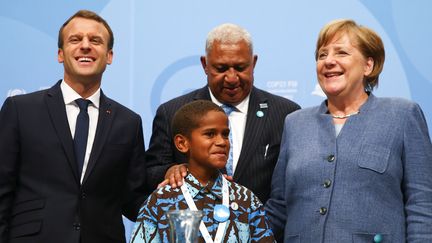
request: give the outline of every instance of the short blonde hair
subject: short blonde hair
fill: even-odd
[[[378,85],[379,75],[383,69],[385,58],[385,52],[383,42],[377,33],[371,29],[363,26],[358,25],[355,21],[348,19],[340,19],[329,22],[322,28],[319,34],[316,46],[315,55],[315,60],[318,60],[318,53],[320,48],[326,45],[335,37],[344,34],[348,34],[354,46],[356,46],[365,58],[372,58],[374,62],[373,70],[364,80],[364,85],[372,90],[374,87]]]

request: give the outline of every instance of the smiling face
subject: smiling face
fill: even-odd
[[[257,56],[253,55],[251,50],[246,41],[243,40],[235,43],[222,43],[216,40],[206,57],[201,57],[201,62],[207,77],[208,84],[214,96],[222,103],[236,105],[245,99],[249,94],[252,88],[254,79],[253,74],[254,68],[257,60]]]
[[[321,88],[328,97],[352,97],[361,95],[365,95],[363,79],[370,74],[373,68],[373,59],[364,57],[352,42],[348,34],[338,34],[330,42],[319,48],[317,56],[317,75]]]
[[[190,136],[179,135],[179,134],[174,137],[175,144],[179,151],[188,155],[189,170],[196,178],[207,178],[210,176],[214,175],[217,170],[225,167],[229,152],[230,147],[228,135],[229,135],[228,119],[224,112],[212,110],[200,119],[198,127],[192,130]]]
[[[71,20],[64,28],[62,33],[63,43],[63,47],[58,50],[58,61],[64,65],[64,80],[71,86],[73,86],[80,83],[85,85],[92,84],[100,85],[102,76],[107,64],[111,64],[113,55],[112,49],[108,50],[109,33],[103,24],[91,19],[76,17]]]

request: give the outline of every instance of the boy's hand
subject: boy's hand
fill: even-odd
[[[182,164],[178,165],[175,165],[170,167],[167,171],[165,175],[165,180],[160,183],[157,188],[163,187],[164,186],[168,184],[170,184],[172,188],[176,188],[181,186],[182,184],[183,179],[187,174],[187,168],[186,164]]]

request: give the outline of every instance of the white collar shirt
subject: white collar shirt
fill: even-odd
[[[236,109],[232,112],[230,114],[228,118],[230,123],[232,135],[233,144],[231,146],[233,149],[233,170],[235,175],[235,169],[236,169],[241,151],[244,135],[247,117],[250,93],[244,100],[235,106]],[[210,89],[209,90],[210,96],[213,103],[217,104],[218,106],[222,106],[223,104],[215,98]]]
[[[86,99],[91,101],[88,107],[89,123],[89,130],[87,143],[86,150],[82,172],[80,176],[80,182],[82,183],[88,164],[95,136],[97,125],[99,112],[100,98],[100,87],[96,92]],[[83,98],[63,80],[60,85],[66,109],[67,117],[72,137],[73,139],[75,132],[76,121],[80,110],[78,106],[75,101],[76,99]]]

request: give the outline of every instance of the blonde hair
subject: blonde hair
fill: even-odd
[[[315,55],[315,60],[318,60],[318,53],[320,48],[326,45],[335,37],[344,34],[348,34],[353,43],[359,50],[365,58],[372,58],[374,62],[373,70],[364,80],[364,84],[371,92],[374,87],[378,85],[379,75],[383,69],[385,58],[385,52],[383,42],[377,33],[371,29],[364,26],[358,25],[355,21],[348,19],[340,19],[329,22],[322,28],[319,34],[316,46]]]

